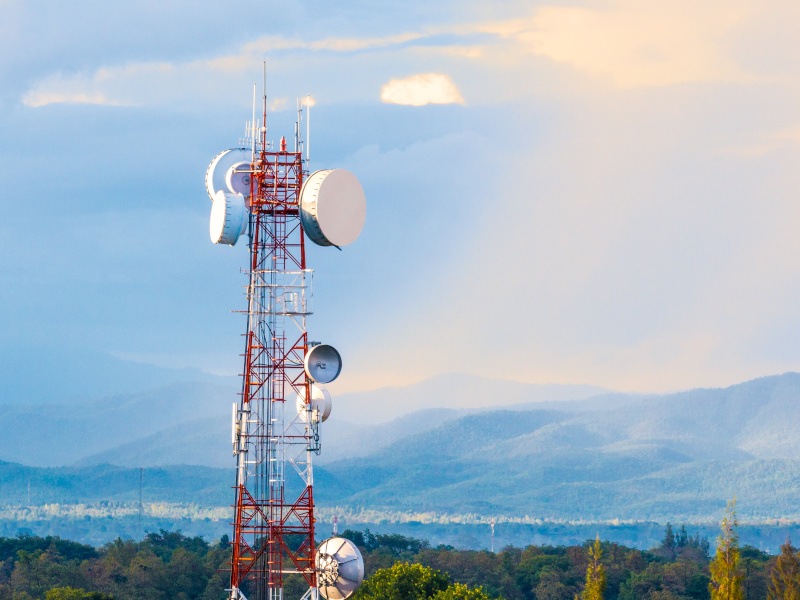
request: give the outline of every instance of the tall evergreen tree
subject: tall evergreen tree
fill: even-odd
[[[676,555],[676,540],[671,523],[668,522],[666,526],[664,539],[662,540],[661,547],[664,556],[670,560],[674,560]]]
[[[727,504],[726,511],[721,523],[721,534],[718,539],[716,554],[710,565],[711,581],[708,585],[712,600],[743,600],[742,575],[740,568],[740,554],[736,529],[738,525],[735,510],[736,501],[735,498]]]
[[[777,558],[771,570],[767,600],[800,600],[800,557],[797,553],[797,549],[792,546],[789,537],[781,547],[781,553]]]
[[[682,524],[677,534],[675,539],[677,548],[680,549],[687,547],[689,543],[689,538],[688,533],[684,524]]]
[[[589,547],[589,562],[587,566],[586,575],[585,588],[582,595],[582,600],[603,600],[603,596],[606,586],[606,576],[604,567],[601,562],[602,554],[602,548],[598,534],[593,545]]]

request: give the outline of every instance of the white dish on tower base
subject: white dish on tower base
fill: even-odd
[[[346,600],[360,587],[364,577],[364,564],[362,556],[357,546],[350,540],[345,538],[333,537],[322,542],[317,548],[316,563],[318,575],[318,587],[321,594],[326,600]]]

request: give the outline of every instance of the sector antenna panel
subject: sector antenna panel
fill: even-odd
[[[362,556],[357,546],[351,541],[345,538],[333,537],[321,543],[318,548],[316,558],[316,564],[318,575],[318,585],[321,595],[327,600],[347,600],[358,588],[364,579],[364,564]]]
[[[364,191],[355,175],[346,169],[318,170],[306,179],[300,192],[300,213],[303,229],[311,241],[321,246],[334,246],[338,247],[350,244],[356,240],[364,226],[366,215],[366,201]]]

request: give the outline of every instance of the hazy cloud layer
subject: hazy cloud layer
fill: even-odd
[[[242,306],[244,248],[216,248],[207,243],[208,202],[201,183],[208,161],[221,149],[235,144],[250,116],[253,81],[260,82],[266,58],[272,135],[291,137],[295,98],[311,93],[313,168],[344,166],[360,175],[368,195],[368,220],[361,240],[341,254],[310,248],[309,259],[316,269],[313,332],[341,349],[347,365],[339,389],[365,388],[457,370],[535,382],[589,382],[613,388],[656,390],[731,383],[752,376],[800,368],[800,262],[800,184],[800,7],[787,0],[717,2],[605,0],[598,2],[505,2],[502,11],[485,3],[387,2],[379,14],[363,1],[340,7],[300,0],[278,16],[257,2],[241,6],[241,19],[217,5],[120,3],[99,10],[45,3],[3,2],[0,46],[8,60],[0,67],[3,205],[0,233],[13,243],[0,259],[3,354],[64,344],[148,362],[237,373],[242,320],[227,313]]]

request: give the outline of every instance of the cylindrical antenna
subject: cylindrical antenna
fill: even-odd
[[[307,132],[305,143],[307,168],[310,173],[310,119],[311,97],[309,93],[306,98],[306,104],[307,112],[306,116]]]
[[[232,405],[231,430],[231,440],[234,456],[236,453],[236,449],[238,440],[237,431],[238,422],[237,405],[238,404],[234,403]]]
[[[297,97],[296,102],[297,117],[295,125],[295,144],[294,151],[298,153],[300,146],[300,131],[302,112],[302,106],[301,101]]]
[[[253,88],[252,115],[251,128],[251,139],[252,146],[251,150],[252,154],[251,161],[254,162],[255,160],[256,134],[257,136],[256,125],[256,99],[257,85],[254,81]]]
[[[262,151],[266,151],[267,147],[267,141],[266,137],[267,133],[267,118],[266,120],[267,112],[267,74],[266,59],[263,62],[263,103],[262,134]]]

